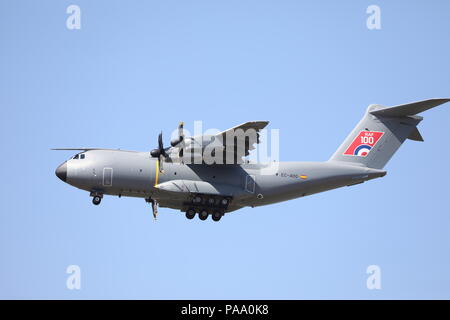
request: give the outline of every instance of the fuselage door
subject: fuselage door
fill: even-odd
[[[255,191],[255,176],[253,175],[249,175],[246,177],[245,190],[250,193],[254,193]]]
[[[113,173],[113,169],[111,168],[104,168],[103,171],[103,186],[112,186]]]

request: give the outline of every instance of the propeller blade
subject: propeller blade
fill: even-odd
[[[179,125],[178,130],[178,134],[180,139],[180,143],[183,140],[184,136],[184,129],[183,131],[184,126],[184,122],[180,122]]]
[[[159,150],[162,150],[163,148],[162,131],[161,130],[161,132],[158,136],[158,146]]]
[[[162,153],[159,157],[159,169],[160,173],[164,173],[163,165],[164,161],[164,159]]]
[[[184,138],[184,133],[183,129],[184,125],[184,122],[180,122],[178,128],[178,137],[172,140],[171,141],[170,143],[172,147],[178,146],[179,145],[183,142]]]
[[[165,157],[166,158],[168,157],[167,153],[166,153],[164,148],[162,134],[162,130],[161,132],[158,136],[158,145],[159,155],[161,155]]]

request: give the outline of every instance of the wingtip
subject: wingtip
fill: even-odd
[[[265,126],[266,126],[270,123],[269,122],[268,120],[260,120],[256,121],[252,121],[250,122],[257,123],[261,124]]]
[[[450,101],[450,98],[433,98],[425,100],[415,102],[418,103],[422,103],[426,102],[434,104],[437,106],[448,102]]]
[[[433,101],[438,101],[444,103],[449,102],[450,100],[450,98],[433,98],[428,100]]]

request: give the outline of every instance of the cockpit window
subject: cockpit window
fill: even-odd
[[[85,159],[85,154],[81,154],[80,157],[80,159]]]
[[[79,154],[78,154],[74,156],[73,159],[78,159],[79,158]]]

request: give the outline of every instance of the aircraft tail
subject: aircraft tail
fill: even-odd
[[[328,161],[336,161],[347,162],[350,164],[361,165],[372,168],[378,169],[382,169],[405,140],[424,141],[416,126],[424,119],[416,114],[450,101],[450,99],[430,99],[422,101],[390,107],[384,107],[380,105],[373,104],[368,107],[365,115]]]

